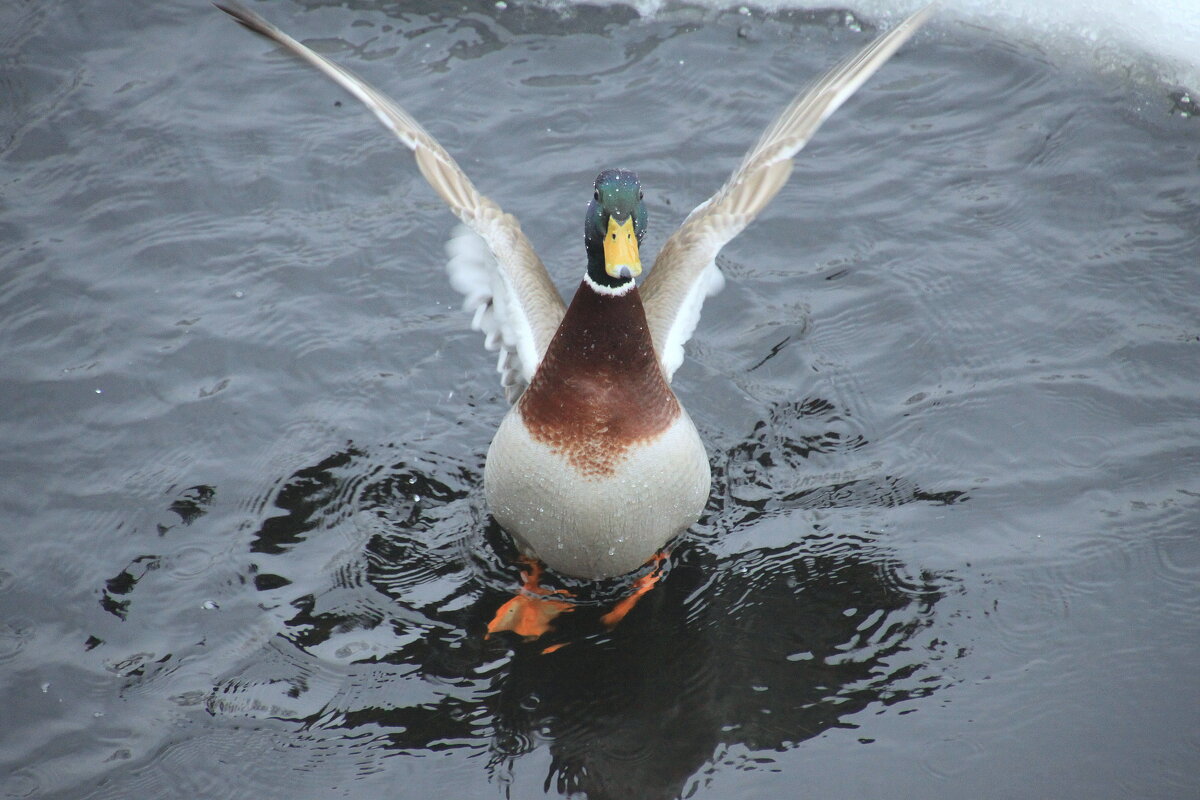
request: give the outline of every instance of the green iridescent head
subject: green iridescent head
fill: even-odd
[[[633,281],[641,272],[639,246],[646,229],[647,214],[639,179],[633,171],[612,169],[600,172],[595,181],[593,199],[589,202],[585,219],[585,241],[588,257],[588,275],[594,283],[607,288],[619,288]]]

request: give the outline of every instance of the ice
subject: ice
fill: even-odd
[[[1076,61],[1102,72],[1136,78],[1148,78],[1200,92],[1200,3],[1195,0],[1148,0],[1132,4],[1123,0],[1066,0],[1056,3],[1034,0],[944,0],[929,27],[936,30],[939,25],[964,24],[994,31],[1006,37],[1035,45],[1057,63]],[[862,19],[886,29],[924,4],[917,0],[866,0],[844,3],[844,7],[853,11],[852,21]],[[830,3],[769,0],[748,4],[697,0],[687,5],[745,14],[792,9],[829,9]],[[668,12],[674,6],[667,0],[632,0],[632,4],[645,18]],[[560,7],[570,3],[548,0],[546,4]]]

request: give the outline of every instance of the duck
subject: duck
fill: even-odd
[[[483,480],[486,503],[497,524],[512,537],[523,557],[522,585],[488,625],[488,635],[507,629],[531,640],[550,630],[554,617],[573,608],[564,590],[548,591],[540,583],[543,567],[587,582],[610,579],[650,567],[602,620],[611,627],[659,580],[670,543],[699,520],[709,499],[712,473],[700,433],[670,385],[707,298],[722,289],[725,280],[715,261],[721,249],[752,222],[788,180],[795,158],[819,127],[918,30],[934,10],[932,4],[919,10],[838,65],[796,97],[775,118],[716,193],[696,207],[662,245],[643,283],[641,249],[648,222],[643,186],[633,169],[604,169],[594,180],[583,220],[586,268],[568,306],[515,218],[481,193],[445,149],[400,105],[345,68],[299,42],[250,9],[231,0],[218,0],[215,5],[251,31],[266,37],[326,75],[366,106],[413,154],[419,171],[460,221],[447,244],[447,275],[487,348],[496,352],[501,385],[510,404],[487,451]]]

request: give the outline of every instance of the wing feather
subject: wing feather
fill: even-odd
[[[267,37],[325,74],[364,104],[413,153],[420,172],[472,234],[457,230],[447,247],[450,258],[447,269],[452,287],[464,295],[464,309],[474,314],[472,326],[485,334],[485,347],[500,350],[497,366],[510,401],[517,396],[533,375],[565,312],[565,304],[516,219],[479,192],[446,150],[402,107],[344,68],[297,41],[254,12],[237,3],[223,0],[214,4],[249,29]]]
[[[664,245],[640,291],[657,353],[668,380],[683,361],[683,348],[695,329],[704,299],[723,285],[715,259],[721,248],[745,228],[781,189],[791,172],[794,156],[804,147],[822,123],[867,80],[907,41],[932,13],[935,5],[926,6],[823,76],[816,84],[796,97],[767,128],[723,186],[713,196],[694,209]]]

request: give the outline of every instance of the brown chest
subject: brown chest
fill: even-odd
[[[636,288],[620,296],[600,295],[585,282],[580,286],[531,383],[519,401],[519,410],[530,436],[562,455],[577,472],[588,477],[611,477],[630,448],[653,440],[663,434],[680,415],[679,403],[662,375]]]

